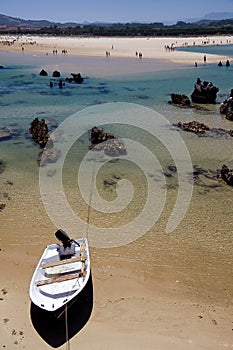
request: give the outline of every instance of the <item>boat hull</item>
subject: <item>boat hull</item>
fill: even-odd
[[[33,303],[44,310],[51,311],[55,311],[63,307],[79,295],[85,286],[90,276],[90,260],[88,243],[86,238],[82,238],[78,240],[77,239],[72,256],[61,260],[59,254],[60,245],[54,244],[47,246],[36,268],[31,280],[29,292],[30,298]]]

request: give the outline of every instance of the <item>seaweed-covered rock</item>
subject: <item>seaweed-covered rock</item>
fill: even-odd
[[[44,119],[40,120],[37,118],[36,118],[32,121],[30,129],[28,130],[31,132],[32,138],[34,141],[34,142],[39,144],[41,148],[44,148],[49,139],[48,128],[48,127]]]
[[[197,78],[197,80],[194,86],[194,90],[191,96],[192,102],[196,103],[205,104],[215,104],[217,95],[217,92],[220,90],[215,86],[214,86],[212,82],[204,81],[202,82],[200,78]]]
[[[171,103],[177,105],[181,106],[182,107],[189,107],[191,106],[191,102],[188,96],[187,96],[183,94],[178,94],[172,93],[171,96]]]
[[[233,186],[233,170],[228,168],[224,163],[221,170],[221,176],[222,178],[228,185]]]
[[[113,139],[116,137],[112,134],[103,132],[103,130],[102,130],[97,127],[93,127],[89,132],[89,138],[91,142],[92,145],[95,145],[103,142],[108,140],[109,139]]]
[[[90,148],[93,148],[98,151],[104,150],[105,154],[106,154],[110,156],[114,156],[126,154],[126,148],[123,142],[110,133],[107,133],[97,127],[93,127],[89,132],[89,138],[91,142],[91,144]]]
[[[193,122],[181,123],[183,122],[178,122],[177,126],[183,129],[183,130],[199,134],[204,134],[209,128],[208,126],[202,123],[200,123],[196,121],[191,121]]]

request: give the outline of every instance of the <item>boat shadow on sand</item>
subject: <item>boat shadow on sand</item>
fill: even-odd
[[[31,321],[35,329],[42,339],[51,346],[55,348],[59,347],[65,343],[70,339],[76,335],[87,323],[91,315],[93,307],[93,290],[92,277],[90,273],[90,277],[86,285],[83,290],[79,293],[75,300],[68,304],[67,311],[67,316],[66,313],[65,308],[52,312],[43,310],[31,302],[30,312]]]

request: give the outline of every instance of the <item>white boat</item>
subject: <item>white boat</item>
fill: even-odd
[[[90,275],[90,258],[87,238],[81,238],[76,240],[70,239],[66,233],[62,230],[58,230],[55,234],[57,238],[61,241],[61,244],[52,244],[47,246],[36,268],[31,280],[29,293],[32,303],[45,310],[50,311],[55,311],[66,305],[80,293],[88,282]]]

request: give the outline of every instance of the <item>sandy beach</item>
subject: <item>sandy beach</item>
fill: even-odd
[[[92,310],[89,320],[70,340],[70,349],[95,350],[171,350],[214,350],[233,349],[233,304],[231,246],[221,252],[220,238],[216,235],[216,247],[206,247],[199,237],[191,237],[197,228],[192,212],[198,218],[209,209],[207,222],[201,222],[197,229],[203,230],[203,236],[214,232],[215,227],[211,220],[211,215],[222,216],[221,207],[215,214],[196,198],[181,226],[181,233],[177,231],[171,236],[165,235],[164,230],[167,212],[156,226],[147,235],[148,242],[154,240],[155,234],[159,236],[157,250],[153,257],[153,270],[150,264],[152,256],[143,250],[145,237],[124,247],[115,248],[110,250],[91,247],[93,303],[84,297],[83,303],[87,302]],[[0,348],[6,350],[29,350],[33,347],[38,350],[44,350],[53,348],[66,349],[66,343],[47,342],[40,334],[33,323],[28,290],[31,277],[46,244],[52,244],[51,240],[56,229],[48,217],[40,197],[37,173],[32,175],[35,186],[33,194],[25,189],[25,181],[19,180],[16,173],[15,181],[19,188],[17,197],[8,182],[10,178],[7,169],[1,175],[1,192],[8,192],[11,199],[6,209],[1,212],[0,243],[1,266],[0,311]],[[159,60],[171,63],[170,69],[184,65],[203,64],[203,54],[164,49],[167,45],[171,48],[196,45],[223,45],[233,43],[233,37],[153,38],[66,38],[1,35],[0,40],[0,50],[22,53],[42,54],[49,57],[59,56],[106,57],[106,52],[110,52],[109,60],[118,60],[120,73],[127,73],[129,68],[120,67],[121,58],[135,60],[130,72],[140,72],[138,63],[141,59],[135,54],[140,52],[145,65],[141,67],[141,71],[150,71],[154,60]],[[230,57],[214,55],[207,55],[207,65],[226,61]],[[51,327],[50,321],[45,314],[41,322],[45,330]],[[86,67],[85,73],[102,74],[104,71],[94,72],[97,67]],[[232,230],[232,223],[229,219],[225,224],[228,231]],[[65,323],[63,318],[58,325],[65,330]],[[212,202],[218,202],[218,196],[213,195]],[[137,252],[137,259],[130,253]],[[228,208],[231,216],[231,201]],[[82,317],[77,309],[77,318]],[[47,67],[54,68],[49,62]],[[158,70],[163,66],[158,64]],[[56,337],[56,332],[50,338]],[[107,74],[112,73],[110,68]]]
[[[142,58],[153,59],[157,59],[175,63],[192,64],[203,64],[203,54],[186,52],[181,52],[171,49],[176,47],[218,45],[225,45],[233,43],[233,36],[218,36],[202,37],[180,38],[121,38],[73,37],[68,37],[24,36],[8,36],[0,35],[0,50],[4,50],[20,52],[25,52],[40,53],[50,55],[56,54],[61,55],[73,55],[84,56],[105,57],[107,52],[110,58],[139,58],[139,54],[142,53]],[[215,55],[208,55],[207,59],[207,63],[218,63],[221,59],[224,63],[228,57]]]

